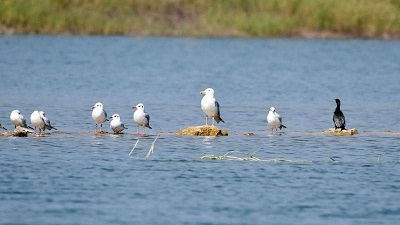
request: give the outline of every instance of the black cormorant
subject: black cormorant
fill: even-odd
[[[335,99],[337,105],[333,115],[333,120],[335,127],[335,129],[339,129],[340,128],[342,130],[346,130],[345,127],[345,117],[343,113],[340,109],[340,101],[339,99]]]

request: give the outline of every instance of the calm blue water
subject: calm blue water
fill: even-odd
[[[60,132],[50,131],[46,137],[8,138],[0,136],[0,224],[396,224],[400,219],[400,67],[400,41],[353,40],[253,39],[214,39],[36,36],[0,36],[0,122],[10,130],[9,113],[18,108],[27,119],[34,110],[43,110]],[[154,153],[149,160],[144,160],[152,142],[160,132],[173,132],[191,125],[203,125],[205,118],[200,108],[200,91],[213,86],[221,107],[221,117],[227,122],[218,126],[229,131],[228,137],[183,137],[168,133],[161,134],[155,145]],[[90,106],[99,101],[103,103],[108,114],[119,113],[123,121],[129,128],[124,135],[95,135]],[[222,155],[233,149],[248,154],[257,150],[256,157],[263,159],[278,158],[313,161],[303,163],[200,160],[200,156],[208,154]],[[359,128],[360,134],[349,137],[324,136],[321,132],[333,126],[332,116],[335,106],[334,98],[340,97],[348,128]],[[146,130],[150,136],[141,138],[132,156],[128,155],[137,139],[132,118],[133,106],[140,102],[145,104],[146,110],[151,116],[152,130]],[[266,120],[268,109],[271,105],[275,107],[288,128],[280,135],[270,135]],[[248,132],[253,132],[255,136],[244,136]],[[109,131],[109,122],[103,129]]]

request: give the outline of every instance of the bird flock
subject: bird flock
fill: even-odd
[[[27,125],[26,120],[19,110],[13,110],[10,115],[10,119],[15,128],[20,127],[34,129],[35,133],[41,134],[45,132],[45,130],[57,130],[51,123],[43,111],[34,110],[30,117],[30,121],[33,126],[33,128]],[[110,129],[115,133],[122,133],[124,129],[128,129],[121,120],[119,114],[114,114],[109,118],[107,117],[107,113],[104,109],[102,102],[98,102],[92,106],[92,118],[95,123],[95,129],[97,133],[103,133],[103,124],[111,118]],[[215,96],[215,92],[213,88],[208,88],[199,93],[204,95],[201,101],[201,108],[206,116],[206,125],[208,125],[208,120],[210,116],[212,119],[212,126],[214,126],[214,120],[218,123],[221,122],[225,123],[220,114],[220,106]],[[137,130],[136,134],[140,135],[139,126],[143,127],[142,132],[144,136],[146,127],[152,129],[150,125],[150,115],[145,110],[144,104],[140,103],[132,107],[135,111],[133,115],[133,119],[137,126]],[[283,128],[288,128],[282,124],[282,118],[276,111],[275,107],[270,107],[267,117],[267,121],[272,133],[274,133],[274,128],[276,133]],[[335,130],[346,130],[345,125],[345,117],[340,108],[341,103],[339,99],[335,99],[336,107],[333,115],[333,119]],[[0,124],[0,128],[7,130],[7,129]],[[101,127],[97,127],[99,123]]]
[[[139,126],[143,126],[143,130],[142,134],[145,134],[145,127],[152,129],[149,124],[150,122],[150,114],[146,113],[144,108],[144,104],[140,103],[135,106],[131,107],[137,110],[133,113],[133,119],[134,121],[137,125],[137,134],[139,134]],[[102,124],[108,120],[107,116],[107,112],[104,110],[103,105],[101,102],[97,102],[92,108],[92,119],[95,121],[96,125],[96,132],[98,132],[102,133]],[[122,124],[119,114],[113,114],[110,118],[111,120],[110,125],[110,129],[115,133],[121,133],[124,129],[128,129],[126,128],[123,122]],[[98,130],[98,124],[100,124],[100,130]]]

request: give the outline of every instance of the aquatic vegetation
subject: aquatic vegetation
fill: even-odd
[[[267,162],[282,162],[301,163],[307,163],[312,162],[311,160],[293,159],[276,158],[272,159],[261,159],[254,156],[254,154],[258,152],[259,150],[253,152],[249,154],[247,154],[243,152],[235,150],[231,151],[229,151],[223,155],[222,156],[214,155],[205,155],[200,157],[201,160],[207,159],[216,160],[221,160],[242,161],[246,161]],[[238,154],[243,156],[236,156],[231,154]]]
[[[143,0],[99,1],[65,0],[54,1],[50,0],[35,0],[31,1],[15,0],[1,0],[0,5],[0,33],[37,34],[73,34],[132,35],[200,36],[229,36],[252,37],[291,37],[295,36],[310,37],[357,37],[400,38],[400,2],[396,0],[383,0],[379,1],[369,0],[312,0],[308,1],[296,0],[232,0],[228,1],[214,0],[173,0],[151,1]]]

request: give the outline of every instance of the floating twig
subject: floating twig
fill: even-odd
[[[160,134],[158,134],[154,141],[153,141],[149,150],[145,158],[146,161],[154,151],[155,143],[157,140]]]
[[[330,149],[328,153],[328,158],[333,161],[336,161],[331,155]]]
[[[139,142],[140,139],[138,139],[135,144],[131,151],[130,151],[129,155],[130,157],[132,153],[136,147]]]

